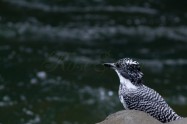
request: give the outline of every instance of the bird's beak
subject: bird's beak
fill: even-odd
[[[114,67],[116,67],[114,63],[103,63],[104,66],[107,67],[114,69],[116,68]]]

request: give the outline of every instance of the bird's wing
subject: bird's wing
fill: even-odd
[[[161,95],[154,90],[150,88],[145,86],[146,87],[146,91],[143,91],[147,93],[145,94],[143,93],[139,96],[143,98],[143,100],[148,101],[156,102],[161,105],[165,107],[169,107],[169,106],[166,102]]]
[[[150,101],[141,100],[134,109],[137,110],[143,111],[149,114],[155,118],[162,122],[168,122],[172,120],[176,120],[178,116],[169,106],[167,107],[163,105],[158,102]]]

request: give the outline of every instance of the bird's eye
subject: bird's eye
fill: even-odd
[[[119,68],[121,66],[118,64],[116,64],[116,67]]]

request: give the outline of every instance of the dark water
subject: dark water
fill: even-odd
[[[119,83],[117,75],[113,71],[103,68],[101,63],[110,61],[115,61],[120,58],[127,57],[135,58],[141,63],[144,76],[145,84],[156,90],[162,95],[178,114],[183,116],[187,116],[187,83],[186,79],[187,69],[187,3],[185,0],[128,0],[124,1],[120,0],[47,0],[1,0],[0,3],[0,124],[90,124],[101,121],[109,114],[124,109],[118,100],[117,92]]]

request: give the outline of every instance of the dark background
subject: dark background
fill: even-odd
[[[106,69],[100,64],[104,62],[113,62],[121,58],[128,57],[132,58],[140,62],[144,76],[145,84],[159,92],[179,115],[187,116],[187,83],[186,79],[187,69],[187,4],[186,0],[106,0],[1,0],[0,3],[0,124],[89,124],[101,121],[108,115],[112,113],[124,109],[117,96],[118,90],[119,80],[116,74],[112,70]]]

